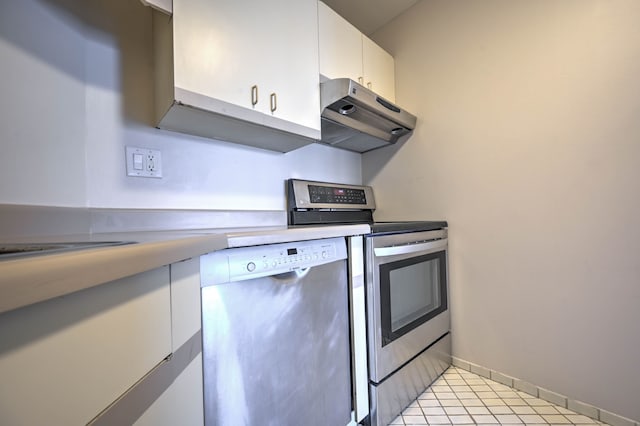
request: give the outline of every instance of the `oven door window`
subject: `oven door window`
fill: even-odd
[[[443,251],[382,264],[379,266],[380,278],[382,341],[382,346],[388,344],[439,314],[447,310],[446,271],[446,253]]]

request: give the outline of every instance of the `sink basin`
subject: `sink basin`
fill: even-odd
[[[19,257],[48,254],[99,247],[123,245],[133,243],[126,241],[93,241],[89,242],[78,242],[56,243],[0,243],[0,260],[10,259]]]

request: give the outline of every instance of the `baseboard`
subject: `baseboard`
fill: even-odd
[[[453,356],[452,361],[453,366],[493,380],[515,389],[552,403],[604,423],[614,426],[640,426],[640,422],[633,420],[627,418],[594,406],[568,397],[525,381],[502,373]]]

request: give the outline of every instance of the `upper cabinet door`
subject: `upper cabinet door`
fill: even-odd
[[[315,0],[175,0],[174,5],[174,35],[176,68],[175,83],[178,87],[309,127],[319,129],[318,54],[317,8]]]
[[[266,3],[267,7],[260,14],[263,34],[254,34],[251,39],[262,38],[262,53],[256,71],[263,75],[264,81],[260,87],[260,104],[266,109],[265,113],[309,128],[320,129],[319,69],[318,36],[318,16],[316,0],[274,0],[246,1],[247,6],[259,3]]]
[[[319,41],[320,49],[320,74],[330,79],[347,77],[363,84],[362,35],[360,31],[322,2],[318,1],[318,14],[320,37]]]
[[[154,43],[156,70],[156,111],[158,127],[282,152],[287,152],[313,142],[320,137],[317,0],[173,0],[173,18],[158,13],[154,14]]]
[[[264,86],[264,79],[273,64],[267,63],[269,50],[273,49],[266,39],[273,36],[268,33],[266,10],[268,1],[253,2],[247,1],[195,0],[176,0],[174,4],[173,25],[175,71],[174,78],[176,87],[240,106],[266,111],[266,104],[260,86]],[[252,86],[258,86],[258,103],[252,105]]]
[[[395,102],[395,84],[394,61],[393,57],[329,7],[319,0],[318,5],[320,74],[329,79],[338,78],[349,78],[367,87],[391,102]]]
[[[395,101],[395,78],[394,61],[393,57],[370,39],[363,35],[363,58],[364,80],[364,85],[386,99],[393,102]]]

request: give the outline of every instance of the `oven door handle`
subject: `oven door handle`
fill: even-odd
[[[439,249],[446,249],[448,242],[445,238],[444,240],[439,240],[421,243],[397,246],[393,246],[374,248],[374,255],[377,257],[384,257],[430,251],[435,251]]]

